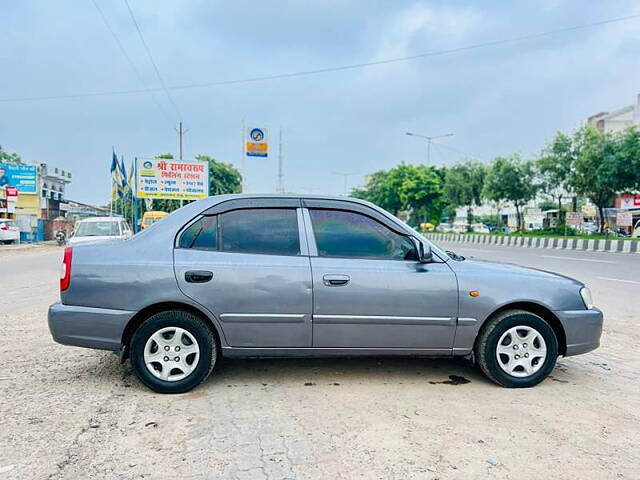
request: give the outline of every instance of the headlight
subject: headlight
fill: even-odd
[[[591,309],[594,307],[592,297],[591,291],[587,287],[583,287],[580,291],[580,294],[587,309]]]

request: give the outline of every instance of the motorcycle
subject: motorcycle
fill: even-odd
[[[58,246],[62,246],[66,244],[66,232],[62,230],[59,230],[55,235],[55,236]]]

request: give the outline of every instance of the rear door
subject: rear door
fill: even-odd
[[[311,347],[312,330],[311,325],[312,295],[310,266],[301,217],[300,201],[296,199],[271,199],[260,201],[252,200],[227,202],[209,212],[186,227],[180,235],[174,252],[175,272],[179,286],[184,293],[214,313],[220,322],[227,343],[233,347]]]
[[[314,290],[313,329],[313,346],[325,348],[369,348],[426,349],[444,353],[450,352],[453,345],[457,313],[457,281],[451,269],[443,262],[424,264],[418,263],[414,244],[408,236],[375,218],[375,210],[370,217],[364,211],[350,211],[345,207],[341,209],[331,208],[310,208],[305,214],[306,223],[311,225],[309,239]],[[311,205],[323,205],[322,201],[314,201]]]

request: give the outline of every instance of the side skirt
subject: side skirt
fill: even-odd
[[[392,349],[384,348],[315,348],[311,347],[307,348],[257,348],[222,347],[222,356],[229,358],[248,357],[305,357],[309,358],[332,357],[367,356],[412,356],[435,357],[451,357],[455,355],[462,355],[462,352],[454,352],[453,349],[408,349],[396,348]]]

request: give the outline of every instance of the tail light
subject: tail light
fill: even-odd
[[[3,231],[9,230],[9,226],[7,222],[4,222],[0,223],[0,230],[5,230]]]
[[[64,291],[69,288],[70,282],[72,262],[72,247],[66,247],[64,253],[63,262],[62,264],[60,278],[60,291]]]

